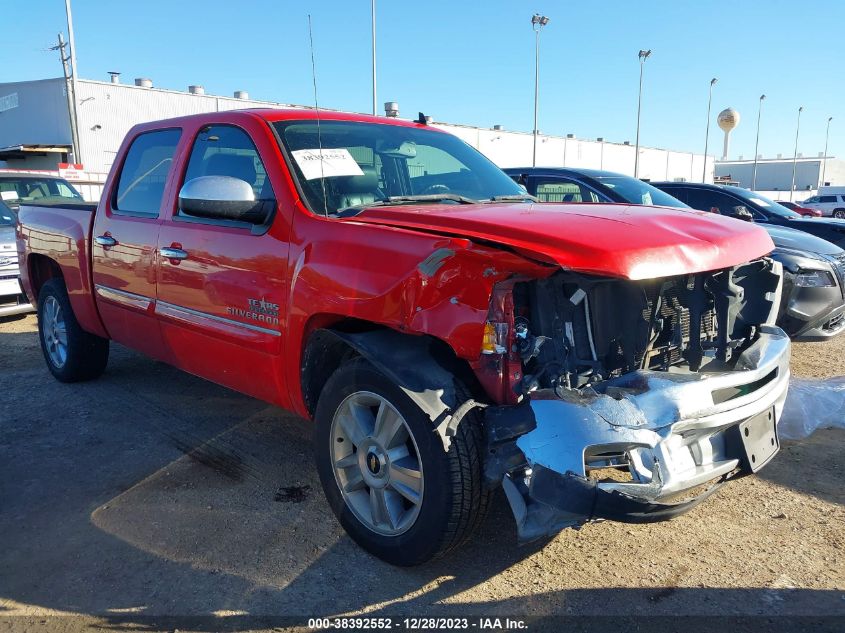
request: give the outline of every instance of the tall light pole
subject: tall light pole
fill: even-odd
[[[830,124],[833,118],[834,117],[829,117],[827,121],[826,138],[825,143],[825,147],[823,155],[822,173],[821,184],[823,187],[825,184],[824,178],[825,176],[826,165],[828,146]]]
[[[755,145],[752,178],[752,184],[751,189],[752,191],[756,190],[756,179],[758,155],[759,137],[762,106],[763,101],[766,99],[766,95],[762,94],[759,99],[757,127]]]
[[[71,139],[73,150],[74,163],[82,163],[81,151],[78,132],[77,93],[77,67],[75,41],[71,8],[70,0],[65,0],[67,24],[68,28],[69,44],[70,49],[69,54],[70,66],[70,91],[69,100],[71,104],[71,108],[70,117],[72,122],[71,129]]]
[[[536,166],[538,135],[538,112],[539,90],[539,59],[540,31],[549,21],[548,17],[538,14],[533,14],[531,21],[532,27],[535,33],[535,83],[534,106],[533,147],[533,151],[532,166]]]
[[[638,178],[639,148],[640,118],[643,80],[643,71],[644,63],[651,54],[652,50],[639,50],[638,57],[640,61],[640,73],[638,98],[637,121],[635,151],[635,160],[634,177]]]
[[[376,15],[375,0],[371,0],[371,12],[372,28],[371,26],[372,36],[372,113],[375,117],[377,113],[377,95],[376,72]]]
[[[717,82],[717,78],[713,77],[710,82],[707,112],[706,131],[704,155],[704,163],[702,177],[702,183],[706,182],[707,161],[707,157],[709,141],[709,129],[713,87]]]
[[[800,120],[801,114],[803,110],[803,105],[798,110],[795,144],[793,160],[792,176],[792,180],[790,194],[790,202],[792,202],[794,195],[796,171],[797,153],[798,142],[800,127]]]

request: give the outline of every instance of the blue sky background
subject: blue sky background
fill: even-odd
[[[667,0],[608,0],[604,2],[489,0],[483,2],[378,0],[378,99],[399,101],[403,117],[421,110],[441,121],[531,131],[533,114],[534,40],[529,18],[536,10],[552,18],[542,35],[540,130],[549,133],[634,142],[638,75],[637,51],[642,47],[654,50],[646,65],[641,134],[641,145],[703,152],[708,84],[715,75],[710,153],[721,151],[721,132],[714,123],[717,112],[732,105],[743,117],[733,136],[731,154],[752,158],[759,95],[766,93],[759,151],[766,156],[792,155],[798,105],[803,105],[799,151],[810,157],[823,150],[826,120],[833,115],[829,154],[845,155],[845,2],[838,0],[738,0],[732,3]],[[126,83],[140,76],[152,78],[157,87],[185,90],[189,84],[203,84],[209,94],[229,94],[243,88],[254,98],[293,103],[313,102],[306,13],[313,16],[320,105],[365,113],[371,109],[370,0],[117,0],[72,0],[80,77],[107,80],[107,70],[120,70]],[[0,0],[0,15],[5,26],[0,44],[0,82],[60,76],[59,54],[47,50],[66,27],[63,0]]]

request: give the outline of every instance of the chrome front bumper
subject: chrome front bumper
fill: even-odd
[[[583,507],[597,508],[596,500],[586,504],[578,495],[608,495],[624,504],[637,503],[644,514],[674,515],[662,501],[738,471],[759,470],[777,451],[775,429],[785,401],[789,378],[790,340],[777,326],[763,326],[758,340],[739,356],[734,370],[715,373],[640,371],[600,384],[600,392],[582,392],[564,400],[548,389],[531,394],[530,407],[537,427],[517,438],[515,443],[533,473],[520,482],[506,475],[502,482],[518,520],[528,520],[532,501],[554,507],[556,523],[563,527],[599,517],[584,514]],[[760,416],[770,417],[772,449],[766,452],[765,460],[752,465],[742,449],[738,426]],[[623,458],[630,468],[630,481],[597,481],[590,478],[588,469],[614,466],[614,456]],[[565,495],[555,491],[555,487],[565,489]],[[532,479],[543,479],[542,486]]]

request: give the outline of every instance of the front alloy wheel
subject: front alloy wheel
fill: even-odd
[[[355,358],[340,366],[327,381],[320,394],[314,416],[316,425],[314,443],[317,468],[328,503],[346,531],[361,547],[390,563],[403,566],[416,565],[441,555],[460,545],[471,533],[485,515],[490,493],[482,486],[482,449],[480,420],[471,413],[463,419],[447,452],[433,425],[431,418],[396,384],[363,358]]]
[[[348,396],[337,410],[332,422],[331,447],[336,482],[346,503],[358,519],[373,532],[389,536],[401,534],[409,529],[418,517],[423,498],[423,476],[418,447],[404,418],[386,399],[372,392],[360,391]]]

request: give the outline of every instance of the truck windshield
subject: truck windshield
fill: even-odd
[[[624,176],[594,176],[595,180],[612,190],[627,201],[637,205],[654,205],[681,208],[690,208],[686,204],[657,188],[647,183],[635,178]]]
[[[65,180],[57,178],[12,174],[0,174],[0,200],[11,206],[17,206],[23,203],[35,202],[42,203],[61,203],[72,202],[80,203],[85,202],[77,190]]]
[[[375,205],[434,202],[456,203],[530,199],[524,191],[486,157],[454,136],[435,130],[395,125],[341,121],[320,121],[319,128],[315,120],[278,122],[274,125],[289,155],[308,205],[313,212],[326,215]]]

